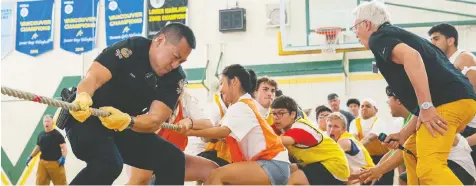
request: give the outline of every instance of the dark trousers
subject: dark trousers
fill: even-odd
[[[87,163],[85,168],[80,171],[75,178],[71,181],[70,185],[112,185],[116,178],[121,174],[123,166],[123,160],[115,144],[112,132],[103,127],[100,122],[96,117],[90,117],[83,123],[78,123],[76,122],[68,124],[66,127],[67,136],[70,142],[73,152],[77,158]]]
[[[111,185],[120,174],[124,163],[138,168],[153,171],[156,176],[156,180],[155,184],[162,185],[183,185],[185,173],[185,156],[183,152],[174,145],[166,141],[154,133],[139,133],[131,130],[127,130],[120,132],[114,132],[103,127],[97,117],[92,116],[82,124],[78,123],[68,125],[66,129],[73,151],[77,158],[87,163],[87,165],[73,180],[70,184],[75,185]]]
[[[151,170],[155,176],[155,185],[183,185],[185,176],[185,153],[176,146],[154,133],[140,133],[130,130],[126,130],[122,132],[114,134],[117,146],[123,158],[125,163],[134,167],[147,170]]]

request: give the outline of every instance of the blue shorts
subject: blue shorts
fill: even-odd
[[[288,181],[290,177],[290,163],[277,160],[258,160],[257,162],[264,170],[268,176],[270,181],[271,185],[287,185]]]

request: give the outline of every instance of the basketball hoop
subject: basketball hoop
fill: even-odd
[[[342,28],[338,27],[322,27],[315,29],[316,34],[325,35],[326,39],[326,47],[328,48],[322,49],[322,53],[336,53],[336,49],[338,41],[338,37],[342,30]]]

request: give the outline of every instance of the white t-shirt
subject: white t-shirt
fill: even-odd
[[[379,118],[377,118],[377,120],[375,116],[365,120],[362,118],[360,119],[362,128],[363,135],[364,137],[371,133],[372,133],[378,136],[381,133],[388,133],[388,129],[385,123]],[[349,129],[349,133],[353,134],[353,135],[357,136],[358,132],[357,128],[356,123],[357,118],[352,121]],[[372,123],[373,123],[375,119],[376,119],[376,120],[372,128]]]
[[[464,169],[472,176],[476,179],[476,168],[475,168],[473,160],[470,153],[472,152],[472,150],[467,141],[461,134],[457,133],[457,138],[458,136],[459,141],[457,145],[452,147],[449,154],[448,159],[453,161],[459,165]]]
[[[253,157],[266,148],[266,143],[264,135],[258,120],[252,109],[246,104],[242,102],[238,101],[238,102],[230,106],[227,111],[221,123],[222,126],[226,126],[233,132],[229,135],[238,141],[238,145],[246,160],[251,160]],[[289,162],[288,151],[286,150],[281,152],[275,157],[272,159],[287,162]],[[245,99],[253,99],[249,94],[245,94],[238,100]],[[254,99],[255,105],[259,105],[259,103]]]
[[[269,114],[270,114],[270,108],[264,108],[262,105],[258,104],[256,106],[261,115],[265,120],[267,119]]]
[[[362,149],[354,140],[350,139],[341,139],[344,140],[350,140],[355,144],[359,151],[357,154],[353,155],[346,153],[345,154],[349,164],[351,171],[360,170],[362,167],[367,166],[367,161],[366,163],[365,155]]]
[[[203,106],[200,101],[189,94],[190,93],[185,92],[184,93],[181,100],[183,109],[182,111],[184,119],[185,118],[191,118],[192,120],[207,119]],[[188,139],[188,144],[184,152],[191,155],[196,155],[199,153],[204,151],[205,147],[206,144],[199,137],[193,136],[189,136]],[[178,112],[178,108],[177,110],[176,112]]]
[[[387,128],[386,133],[387,131],[387,135],[390,134],[399,132],[402,128],[404,124],[404,118],[402,117],[398,117],[394,119],[393,123],[389,124],[386,128]]]
[[[208,118],[209,118],[214,126],[218,126],[220,123],[221,117],[220,113],[220,109],[218,105],[215,101],[216,100],[211,100],[213,101],[209,103],[207,107],[207,113],[206,111],[207,117]],[[227,110],[227,108],[221,97],[219,97],[219,101],[223,112],[225,114]]]

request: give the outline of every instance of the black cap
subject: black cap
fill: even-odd
[[[336,93],[332,93],[328,95],[328,100],[333,100],[331,99],[339,98],[339,97]]]
[[[396,97],[395,93],[393,91],[390,86],[387,86],[386,88],[386,92],[387,96],[389,96]]]

